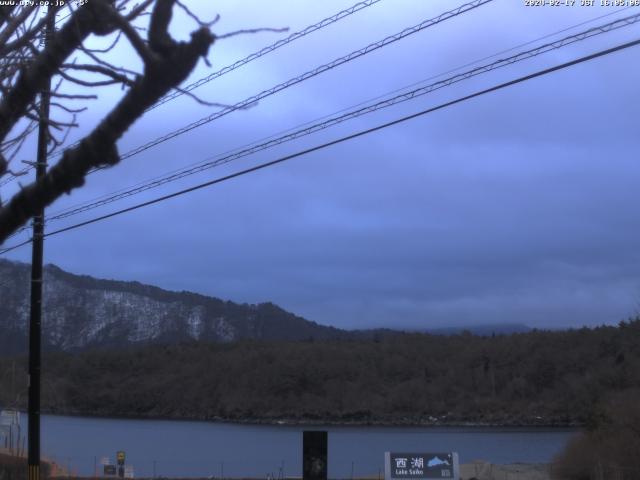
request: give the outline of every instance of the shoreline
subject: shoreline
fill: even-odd
[[[297,427],[295,426],[322,427],[377,427],[436,428],[483,429],[514,429],[542,430],[546,429],[582,431],[585,425],[575,422],[518,422],[514,421],[504,422],[491,422],[459,420],[421,419],[408,417],[397,419],[352,419],[283,417],[279,418],[257,417],[246,417],[242,418],[213,416],[214,417],[195,416],[168,416],[121,414],[106,414],[82,412],[42,410],[40,414],[62,417],[67,417],[121,420],[142,420],[193,422],[201,422],[237,425]],[[28,415],[26,411],[19,409],[20,414]]]

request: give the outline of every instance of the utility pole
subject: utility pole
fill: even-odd
[[[41,345],[42,292],[43,264],[44,207],[33,218],[31,290],[29,341],[28,404],[28,480],[40,480],[40,421]],[[50,79],[40,93],[40,115],[39,119],[36,172],[36,183],[46,175],[50,100]],[[44,34],[45,49],[55,28],[55,15],[51,6],[47,10],[48,19]]]

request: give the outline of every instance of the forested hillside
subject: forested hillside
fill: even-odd
[[[544,331],[489,337],[461,334],[448,337],[418,334],[388,335],[370,341],[246,342],[227,344],[193,343],[116,351],[94,351],[77,354],[53,353],[45,356],[43,370],[43,410],[48,412],[99,415],[271,421],[283,420],[409,423],[465,423],[562,425],[589,423],[604,397],[640,386],[640,319],[614,326],[554,332]],[[0,404],[26,406],[24,359],[0,359]],[[17,362],[16,387],[10,388],[13,363]]]
[[[187,341],[225,342],[246,339],[277,340],[325,339],[340,338],[353,334],[343,330],[318,324],[295,315],[271,303],[251,304],[240,304],[190,292],[174,292],[135,282],[97,279],[89,276],[72,274],[50,264],[44,267],[43,318],[43,346],[45,350],[79,351],[85,349],[177,343]],[[29,286],[30,265],[0,258],[0,355],[25,353],[28,344]]]

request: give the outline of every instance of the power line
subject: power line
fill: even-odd
[[[590,19],[537,38],[465,64],[441,73],[413,83],[351,106],[344,108],[332,113],[290,128],[227,151],[205,160],[191,165],[186,168],[180,168],[138,183],[95,198],[63,209],[57,213],[52,214],[55,216],[96,202],[150,183],[161,180],[171,175],[176,174],[201,165],[204,163],[208,165],[210,160],[214,158],[219,158],[225,155],[237,152],[243,149],[257,145],[265,140],[274,139],[278,136],[287,132],[292,132],[303,127],[312,125],[316,122],[327,119],[339,114],[398,93],[426,82],[463,69],[481,62],[535,43],[587,24],[632,8],[632,5]],[[605,25],[594,28],[605,28]],[[20,232],[19,230],[8,238]]]
[[[389,122],[342,137],[271,161],[267,162],[209,181],[148,201],[104,215],[47,233],[45,237],[56,235],[148,206],[210,186],[270,167],[359,137],[378,131],[472,99],[564,69],[639,45],[640,39],[632,41],[548,68],[500,84],[456,99]]]
[[[526,42],[517,45],[493,54],[484,57],[454,68],[439,74],[431,76],[427,78],[395,90],[384,95],[379,96],[368,101],[380,99],[390,94],[399,92],[424,83],[431,80],[456,72],[462,69],[513,51],[552,37],[579,27],[619,13],[634,7],[628,6],[618,10],[597,16],[590,19],[556,31]],[[363,102],[353,107],[362,105],[369,102]]]
[[[327,26],[337,22],[342,19],[350,16],[359,11],[378,3],[383,0],[364,0],[350,7],[307,27],[257,51],[194,82],[159,99],[157,103],[148,108],[147,112],[167,102],[216,79],[261,57]],[[0,188],[21,175],[29,172],[31,167],[28,167],[18,174],[0,182]],[[55,21],[58,23],[63,21],[72,15],[72,12]],[[65,149],[77,146],[80,142],[76,142]],[[52,152],[52,155],[60,154],[62,150],[56,152]]]
[[[269,140],[263,143],[250,145],[246,148],[202,162],[191,167],[179,170],[173,173],[106,196],[94,201],[70,208],[46,218],[48,222],[59,220],[84,212],[177,180],[267,149],[317,132],[346,121],[423,96],[437,90],[474,77],[572,44],[605,33],[640,22],[640,13],[613,21],[537,47],[491,63],[473,69],[439,81],[346,113]]]
[[[13,246],[5,248],[0,250],[0,255],[4,254],[19,248],[32,242],[32,238],[29,238],[29,239],[22,242]]]
[[[250,55],[236,62],[193,83],[179,91],[173,93],[160,99],[158,103],[148,109],[149,110],[154,108],[159,105],[179,96],[184,92],[192,90],[241,66],[295,40],[348,16],[362,9],[372,5],[380,1],[381,0],[367,0],[356,4],[348,9],[346,9],[330,17],[328,17],[315,24],[311,25],[300,31],[294,33],[285,39],[283,39],[269,46],[265,47],[261,50]],[[630,8],[630,6],[595,18],[581,23],[546,36],[541,38],[545,38],[593,21],[605,17],[621,12]],[[32,167],[27,167],[26,169],[20,172],[20,175],[10,177],[0,182],[0,187],[4,186],[17,178],[23,174],[27,173]],[[121,159],[125,159],[140,152],[135,149],[124,154]],[[158,143],[153,143],[146,148],[153,146],[166,140],[161,138],[154,140]],[[236,106],[228,107],[232,111],[241,108],[245,108],[247,107],[237,107],[238,103]],[[194,129],[201,124],[194,125],[195,124],[201,122],[206,119],[202,119],[192,124]],[[71,16],[71,13],[56,21],[57,23]],[[185,132],[180,132],[165,139],[167,140]],[[505,53],[519,47],[513,47],[513,48],[500,53]],[[80,143],[77,141],[76,143],[66,148],[70,148]],[[532,43],[533,41],[520,45],[523,46]],[[470,65],[483,60],[479,60],[466,65]],[[225,114],[223,109],[220,115],[216,118]],[[486,58],[490,58],[499,54],[496,54]],[[147,149],[143,146],[138,148]],[[54,152],[53,154],[59,153],[62,152]],[[464,5],[458,8],[466,7]],[[479,5],[486,2],[481,2]],[[209,122],[203,122],[203,124]],[[444,14],[452,12],[447,12]]]
[[[163,97],[155,104],[147,109],[147,111],[151,110],[165,103],[201,86],[246,64],[278,49],[290,43],[336,22],[361,10],[377,3],[382,0],[366,0],[358,3],[347,9],[341,11],[314,24],[308,26],[302,30],[294,33],[285,38],[278,41],[231,64],[224,67],[217,71]]]
[[[173,131],[135,148],[121,155],[121,160],[131,157],[157,145],[218,119],[232,112],[251,107],[261,100],[302,82],[384,47],[425,29],[472,10],[494,0],[474,0],[411,27],[407,28],[396,34],[387,37],[379,41],[370,44],[365,47],[338,58],[261,92],[233,105],[224,108],[208,116],[204,117],[181,128]],[[100,167],[92,171],[100,170],[105,167]]]
[[[380,40],[316,68],[261,92],[233,105],[224,108],[215,113],[191,123],[179,129],[175,130],[133,149],[121,155],[120,160],[129,158],[155,146],[220,118],[235,111],[249,108],[261,100],[297,84],[356,59],[425,29],[472,10],[494,0],[473,0],[454,9],[444,12],[439,15]],[[99,167],[89,170],[89,174],[102,170],[108,167]],[[81,142],[77,142],[66,148],[72,148]],[[59,156],[62,151],[56,152]]]

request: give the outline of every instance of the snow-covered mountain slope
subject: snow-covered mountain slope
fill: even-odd
[[[165,343],[193,340],[225,342],[247,339],[267,339],[290,340],[338,338],[347,335],[345,331],[320,325],[289,313],[270,303],[256,305],[240,304],[188,292],[173,292],[135,282],[104,280],[71,274],[53,265],[46,265],[44,271],[43,314],[43,344],[48,348],[75,350],[102,346],[115,347],[154,342]],[[26,351],[28,331],[30,265],[0,259],[0,353],[14,353]]]

